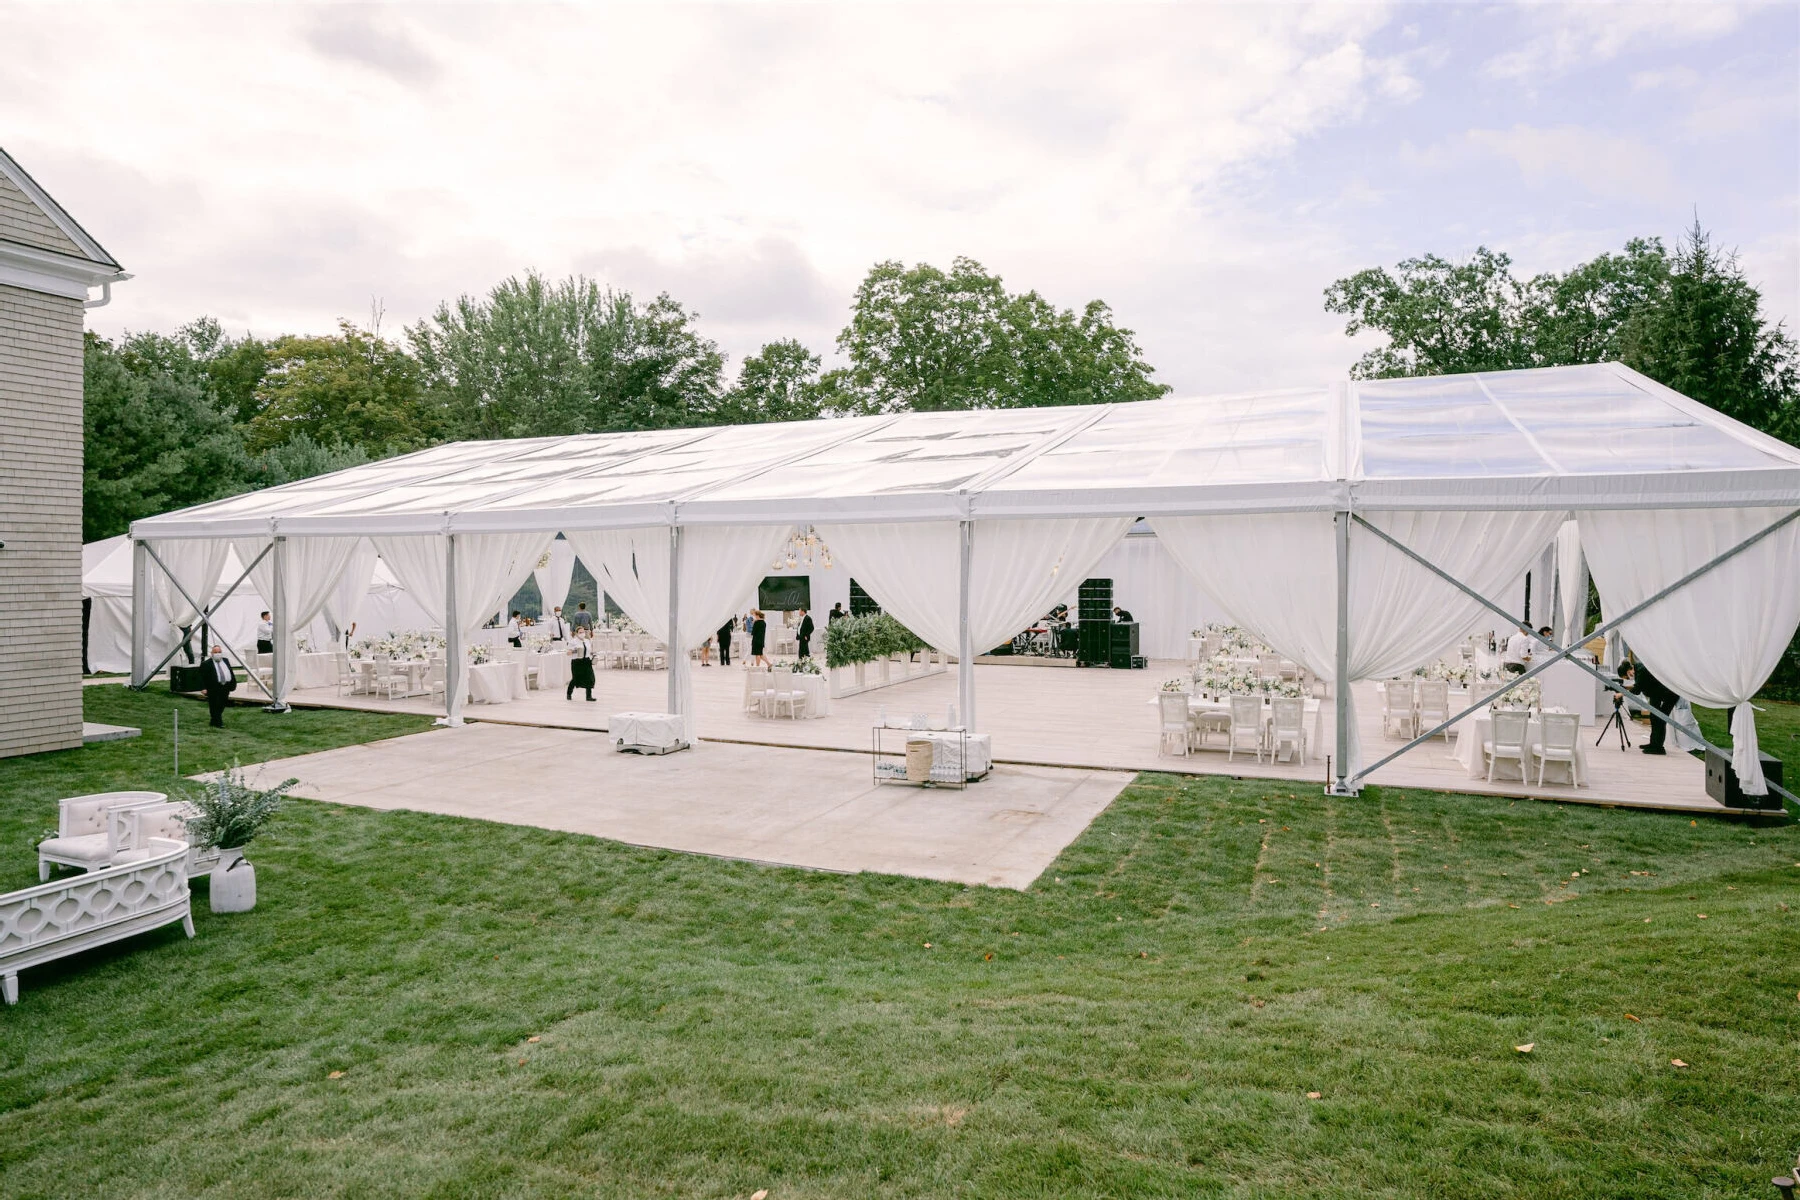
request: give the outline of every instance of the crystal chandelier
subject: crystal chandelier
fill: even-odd
[[[772,564],[774,570],[795,569],[803,565],[810,568],[816,565],[829,570],[833,565],[832,555],[829,549],[819,537],[812,526],[808,526],[804,532],[790,536],[786,544],[777,554]]]

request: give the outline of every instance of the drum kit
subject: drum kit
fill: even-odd
[[[1076,624],[1067,620],[1067,607],[1060,606],[1055,611],[1012,638],[1012,651],[1014,655],[1054,658],[1074,658],[1077,652],[1078,640]]]

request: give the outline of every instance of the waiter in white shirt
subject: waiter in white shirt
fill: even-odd
[[[274,654],[273,638],[274,633],[271,615],[267,610],[260,613],[259,623],[256,630],[256,649],[258,654]]]
[[[562,608],[557,605],[553,611],[550,637],[553,642],[560,642],[566,639],[567,627],[563,617]]]
[[[520,618],[522,614],[519,610],[513,610],[506,626],[506,637],[511,646],[522,649],[522,636]]]
[[[1532,635],[1526,626],[1520,625],[1508,640],[1501,658],[1502,670],[1508,674],[1516,675],[1525,673],[1532,651]]]

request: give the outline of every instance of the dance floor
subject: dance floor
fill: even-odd
[[[874,871],[955,882],[1022,889],[1030,884],[1130,781],[1130,773],[1003,765],[965,790],[874,783],[867,756],[729,743],[702,743],[689,751],[657,757],[615,752],[603,734],[591,731],[478,723],[269,762],[252,769],[260,779],[298,778],[295,794],[329,802],[453,815],[599,836],[637,845],[833,871]]]
[[[1285,779],[1317,786],[1326,781],[1326,755],[1333,753],[1331,705],[1325,705],[1321,744],[1313,747],[1306,764],[1261,762],[1241,750],[1231,761],[1219,750],[1176,756],[1160,754],[1155,699],[1161,680],[1185,673],[1187,663],[1153,661],[1147,670],[1033,670],[1011,665],[975,664],[978,728],[992,735],[994,759],[999,763],[1112,771],[1151,770]],[[1717,813],[1726,811],[1705,795],[1703,763],[1687,754],[1657,758],[1617,748],[1616,739],[1594,747],[1597,730],[1584,728],[1589,768],[1588,787],[1471,779],[1442,739],[1418,748],[1377,772],[1369,782],[1452,792],[1469,792],[1573,802]],[[868,753],[872,726],[883,717],[945,716],[956,695],[956,670],[832,701],[832,715],[810,720],[764,717],[744,711],[744,677],[740,668],[694,667],[696,729],[704,742]],[[634,710],[662,711],[666,706],[666,673],[661,671],[601,670],[596,703],[533,691],[526,698],[495,706],[469,705],[464,713],[473,722],[604,731],[610,713]],[[333,688],[293,692],[293,703],[394,711],[441,712],[442,700],[339,697]],[[1403,744],[1383,734],[1374,684],[1358,684],[1355,693],[1359,735],[1369,762]],[[1645,731],[1634,724],[1631,737],[1640,742]],[[858,759],[854,771],[867,771],[866,759]]]

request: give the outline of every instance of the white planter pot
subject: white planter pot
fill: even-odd
[[[209,904],[213,913],[231,913],[252,911],[256,902],[255,868],[243,857],[242,848],[221,849],[219,862],[210,873]]]

